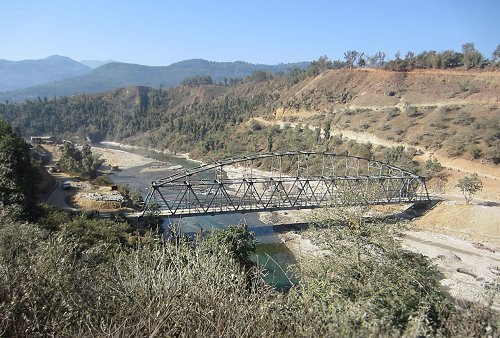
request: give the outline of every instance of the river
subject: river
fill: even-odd
[[[255,262],[264,266],[267,272],[266,281],[279,289],[285,289],[291,286],[291,281],[285,272],[290,264],[295,263],[293,255],[277,236],[273,224],[265,223],[260,220],[258,213],[247,213],[243,214],[232,214],[178,218],[172,220],[172,222],[179,222],[181,231],[188,235],[192,235],[201,229],[206,232],[214,228],[222,229],[232,224],[247,224],[250,231],[254,233],[258,243],[256,253],[253,258]],[[145,197],[152,182],[169,175],[170,171],[149,170],[157,164],[150,164],[140,165],[111,173],[109,177],[114,183],[127,185],[132,189],[138,191]],[[142,148],[123,147],[106,143],[95,145],[101,148],[115,149],[143,156],[161,162],[165,167],[180,166],[185,169],[196,168],[200,163],[176,156],[153,151]],[[164,223],[165,228],[169,226],[170,219],[166,219]],[[165,196],[169,198],[175,198],[175,191],[171,196]]]

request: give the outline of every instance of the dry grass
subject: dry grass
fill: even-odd
[[[107,337],[111,336],[212,337],[364,336],[377,335],[387,336],[416,335],[469,336],[495,335],[498,320],[485,309],[458,310],[445,301],[434,286],[433,271],[423,257],[408,254],[398,248],[397,242],[388,240],[383,234],[392,232],[372,227],[363,233],[352,234],[347,229],[323,230],[320,234],[334,254],[316,262],[298,272],[302,281],[287,294],[281,294],[262,282],[259,270],[245,270],[233,259],[226,246],[214,246],[212,241],[181,242],[164,244],[141,237],[142,244],[132,250],[122,248],[114,252],[109,244],[99,241],[81,251],[81,244],[57,234],[50,235],[33,225],[4,223],[0,227],[0,334],[8,337],[31,336],[78,336]]]

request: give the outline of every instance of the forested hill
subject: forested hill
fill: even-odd
[[[245,153],[294,149],[347,151],[354,156],[373,157],[376,148],[370,145],[360,146],[350,144],[338,137],[330,137],[330,131],[336,130],[370,134],[387,141],[400,142],[418,148],[444,152],[448,157],[459,157],[496,164],[500,162],[500,92],[500,75],[494,71],[424,69],[402,72],[370,68],[323,69],[320,63],[314,62],[306,69],[273,76],[259,71],[243,81],[230,85],[212,84],[194,80],[169,89],[154,89],[146,87],[131,87],[103,93],[53,99],[39,99],[21,104],[0,104],[0,116],[26,136],[36,134],[55,134],[65,137],[79,137],[80,141],[116,140],[154,148],[193,153],[198,156],[217,158]]]
[[[193,59],[172,64],[168,66],[157,66],[157,67],[115,62],[109,63],[95,69],[87,74],[25,89],[0,93],[0,102],[17,102],[40,97],[46,97],[51,98],[61,96],[98,92],[135,85],[158,88],[163,87],[170,87],[180,84],[184,79],[197,76],[209,76],[216,82],[222,82],[245,77],[257,70],[273,73],[280,72],[286,72],[291,69],[308,67],[308,62],[271,65],[254,64],[243,62],[212,62],[200,59]]]

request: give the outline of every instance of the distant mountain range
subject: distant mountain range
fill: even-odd
[[[115,60],[81,60],[80,63],[92,69],[94,69],[111,62],[118,62]]]
[[[107,63],[93,70],[89,67],[65,57],[50,57],[43,60],[36,60],[42,63],[48,60],[56,61],[61,59],[61,65],[58,73],[52,71],[52,77],[42,85],[42,81],[23,86],[18,82],[15,87],[23,89],[10,90],[14,88],[0,88],[0,102],[8,101],[13,102],[40,97],[54,97],[97,92],[134,85],[158,88],[178,85],[186,78],[203,75],[208,75],[215,81],[220,82],[227,78],[243,78],[258,70],[274,73],[281,71],[285,72],[291,69],[308,67],[309,62],[305,62],[271,65],[253,64],[239,61],[235,62],[213,62],[200,59],[195,59],[183,61],[167,66],[148,66],[115,62]],[[69,64],[73,64],[75,69],[79,69],[80,73],[69,76]],[[5,83],[3,73],[0,67],[0,78]],[[86,65],[96,65],[95,61],[90,61]],[[58,74],[60,78],[56,78],[54,74]],[[51,69],[59,67],[52,65]],[[25,61],[16,61],[20,63]]]
[[[0,92],[40,85],[54,81],[77,76],[91,72],[91,68],[67,57],[54,55],[40,60],[33,60],[11,61],[0,59]]]

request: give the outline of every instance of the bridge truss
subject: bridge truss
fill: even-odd
[[[298,209],[310,209],[322,207],[387,204],[429,201],[429,196],[424,178],[397,167],[380,162],[362,158],[323,152],[299,152],[270,153],[224,159],[189,170],[184,170],[159,180],[152,182],[151,188],[145,200],[144,213],[153,210],[163,216],[193,216]]]

